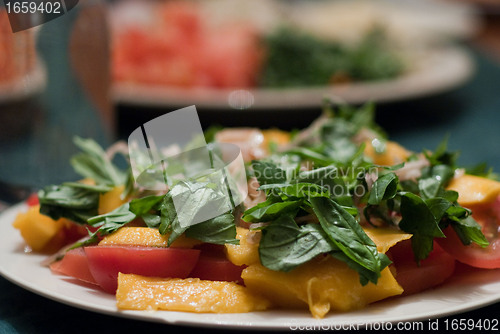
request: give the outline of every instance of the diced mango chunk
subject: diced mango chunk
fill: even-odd
[[[100,195],[99,200],[98,214],[100,215],[108,213],[112,211],[120,206],[126,202],[127,202],[127,199],[122,199],[121,196],[124,190],[124,186],[123,185],[117,186],[108,192],[104,193]]]
[[[124,245],[129,246],[163,247],[168,247],[168,242],[169,234],[161,235],[158,229],[156,229],[145,227],[122,227],[113,233],[104,237],[99,243],[100,246]],[[170,247],[181,248],[191,248],[196,245],[202,243],[199,241],[194,239],[188,238],[183,235],[181,235],[172,243]]]
[[[258,242],[252,234],[259,233],[238,227],[236,236],[240,241],[240,245],[226,245],[228,257],[234,264],[249,266],[242,271],[242,277],[246,286],[251,290],[262,295],[280,306],[288,309],[293,308],[309,308],[314,317],[322,319],[330,310],[341,311],[348,311],[361,308],[370,303],[400,294],[404,291],[397,282],[390,270],[386,268],[382,272],[377,285],[370,283],[364,286],[359,283],[359,275],[345,264],[328,255],[320,256],[313,260],[300,266],[289,272],[274,271],[264,267],[260,263],[258,255]],[[411,238],[411,234],[407,234],[393,229],[373,228],[366,228],[365,232],[375,243],[379,252],[385,253],[390,247],[403,240]]]
[[[288,132],[277,129],[268,129],[266,130],[262,130],[262,131],[264,138],[263,145],[263,149],[267,150],[269,147],[271,143],[272,143],[278,146],[282,146],[288,144],[290,140],[290,133]]]
[[[493,202],[500,194],[500,182],[482,177],[465,174],[459,177],[453,178],[448,186],[448,190],[453,190],[459,193],[458,203],[463,206],[468,207],[477,205],[481,205]]]
[[[116,295],[118,308],[133,310],[163,310],[202,313],[239,313],[264,310],[270,307],[271,303],[267,300],[251,293],[244,286],[231,282],[201,280],[197,278],[180,279],[176,278],[170,279],[146,277],[138,275],[120,273],[118,277],[118,287]]]
[[[44,215],[39,212],[40,208],[40,205],[36,205],[29,208],[26,212],[18,214],[13,224],[15,228],[20,230],[21,235],[29,247],[34,251],[42,251],[47,247],[49,243],[59,232],[65,225],[64,219],[54,220],[49,217]]]
[[[237,227],[237,233],[236,238],[240,241],[239,245],[226,244],[227,257],[232,263],[239,266],[244,265],[248,265],[256,263],[260,263],[258,250],[261,233],[260,231],[251,231],[248,229],[240,227]]]
[[[371,227],[363,229],[368,236],[376,245],[379,252],[385,254],[391,247],[395,245],[399,242],[410,239],[412,236],[412,234],[405,233],[401,231],[389,228],[374,228]]]
[[[387,141],[385,145],[385,151],[378,153],[375,148],[371,141],[367,141],[365,147],[364,154],[372,159],[375,164],[386,166],[390,166],[398,164],[403,162],[407,160],[411,154],[410,152],[403,147],[397,143],[391,141]]]
[[[289,272],[281,272],[268,269],[259,264],[253,264],[243,270],[242,277],[246,286],[252,291],[258,292],[278,305],[287,308],[308,308],[315,318],[323,318],[330,310],[343,312],[362,308],[370,303],[403,293],[403,291],[388,268],[383,270],[379,279],[377,285],[370,283],[364,286],[360,285],[358,273],[351,269],[344,263],[327,255],[308,262]]]

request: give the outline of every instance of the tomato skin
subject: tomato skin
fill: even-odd
[[[115,294],[117,287],[117,278],[119,272],[127,274],[135,274],[147,276],[162,277],[186,278],[195,266],[199,257],[200,251],[195,249],[167,248],[159,248],[135,246],[92,246],[83,248],[88,258],[90,271],[97,282],[105,292]]]
[[[483,248],[475,244],[467,245],[469,246],[463,245],[461,241],[451,226],[450,226],[443,230],[443,231],[447,238],[441,238],[437,241],[441,247],[458,261],[477,268],[491,269],[500,268],[500,239],[490,240],[490,246]]]
[[[394,264],[396,271],[396,280],[404,289],[403,295],[408,295],[423,291],[436,286],[440,284],[453,275],[455,268],[455,259],[444,251],[438,244],[434,243],[433,250],[426,259],[422,260],[419,265],[415,262],[410,240],[405,240],[390,248],[390,256]]]
[[[62,260],[55,262],[50,265],[51,270],[55,273],[73,277],[84,282],[93,284],[97,284],[89,269],[88,260],[85,252],[83,248],[77,248],[71,250],[67,252]]]
[[[469,207],[473,212],[472,217],[479,223],[482,231],[489,243],[489,246],[483,248],[476,244],[467,245],[463,245],[453,228],[450,226],[443,230],[446,237],[438,239],[440,246],[458,261],[477,268],[491,269],[500,268],[500,195],[494,201]]]
[[[36,193],[32,193],[26,200],[26,204],[31,207],[39,204],[38,194]]]
[[[245,266],[238,266],[229,261],[226,256],[224,251],[224,247],[216,247],[219,245],[209,245],[205,244],[200,247],[201,251],[199,259],[189,276],[193,278],[199,278],[205,280],[237,282],[235,283],[243,284],[243,279],[241,278],[241,274]]]

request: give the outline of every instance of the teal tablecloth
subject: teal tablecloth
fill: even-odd
[[[500,172],[500,66],[474,50],[473,55],[477,63],[477,72],[470,82],[455,91],[431,98],[379,106],[378,120],[387,130],[391,137],[411,149],[434,148],[449,133],[449,148],[462,150],[460,162],[465,165],[471,165],[484,160]],[[189,331],[193,328],[172,326],[131,320],[99,314],[64,305],[29,292],[11,283],[0,277],[0,333],[152,333]],[[457,315],[456,318],[465,318],[486,319],[499,318],[500,310],[500,303],[478,310]],[[203,329],[204,332],[216,331]]]

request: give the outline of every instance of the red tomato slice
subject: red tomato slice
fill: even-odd
[[[201,251],[199,259],[196,265],[190,273],[189,277],[198,278],[205,280],[220,281],[225,281],[236,282],[243,285],[243,280],[241,277],[241,273],[245,266],[237,266],[228,260],[224,251],[224,246],[216,247],[219,245],[211,245],[205,244],[200,247]]]
[[[438,239],[439,245],[448,253],[460,262],[467,264],[474,267],[487,269],[500,268],[500,197],[486,207],[482,207],[472,208],[473,216],[481,226],[483,232],[490,244],[488,247],[483,248],[475,244],[472,244],[467,246],[463,245],[453,228],[449,227],[444,230],[446,237]]]
[[[31,207],[39,204],[39,201],[37,193],[32,193],[26,200],[26,204]]]
[[[467,246],[463,245],[461,241],[455,232],[450,226],[443,231],[447,238],[442,238],[438,240],[439,244],[444,250],[458,261],[474,267],[490,269],[500,268],[500,239],[490,240],[490,246],[483,248],[475,244],[472,244]]]
[[[73,277],[77,279],[88,283],[97,284],[89,269],[88,260],[85,252],[83,248],[77,248],[67,252],[62,260],[56,262],[50,265],[51,270],[56,273],[64,275]]]
[[[90,271],[97,282],[103,290],[109,293],[115,293],[117,288],[117,278],[119,272],[127,274],[135,274],[147,276],[162,277],[186,278],[197,263],[200,251],[195,249],[169,248],[160,248],[129,246],[92,246],[84,248],[88,258]]]
[[[435,243],[432,251],[427,259],[420,261],[420,266],[415,262],[410,240],[405,240],[390,248],[390,256],[396,269],[396,279],[404,290],[403,295],[410,295],[436,286],[442,283],[453,274],[455,267],[455,261],[453,257],[448,254],[440,247]]]

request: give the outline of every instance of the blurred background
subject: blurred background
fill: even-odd
[[[460,162],[467,167],[483,161],[498,171],[500,166],[500,2],[496,0],[202,0],[127,1],[81,0],[70,10],[66,1],[67,13],[35,27],[13,33],[5,4],[0,1],[0,210],[27,197],[34,190],[45,185],[75,179],[67,159],[77,151],[72,141],[74,136],[92,137],[105,147],[128,136],[139,125],[167,112],[195,104],[203,127],[230,126],[293,129],[304,128],[320,115],[324,100],[357,105],[375,101],[378,121],[391,138],[414,150],[433,149],[449,134],[449,148],[462,151]],[[40,332],[56,332],[64,327],[50,327],[40,314],[33,311],[41,326]],[[26,330],[33,329],[20,321],[14,323]],[[44,302],[31,294],[35,304]]]
[[[361,104],[372,101],[377,103],[379,121],[389,132],[412,148],[420,150],[422,145],[434,145],[444,134],[435,129],[422,143],[413,132],[440,126],[451,129],[452,121],[461,115],[462,110],[478,108],[481,102],[472,97],[464,102],[464,88],[488,91],[493,86],[485,87],[482,65],[492,67],[484,75],[493,75],[499,54],[498,14],[499,8],[495,1],[426,0],[422,1],[315,0],[311,1],[274,0],[229,0],[109,1],[85,0],[63,15],[30,29],[12,33],[6,8],[0,11],[0,182],[0,199],[11,202],[26,196],[24,190],[75,178],[66,161],[76,151],[71,139],[76,135],[93,138],[105,146],[128,136],[137,126],[164,113],[190,105],[196,105],[204,128],[212,126],[280,127],[287,130],[305,127],[320,114],[325,98],[337,103]],[[402,130],[409,136],[397,137]]]

